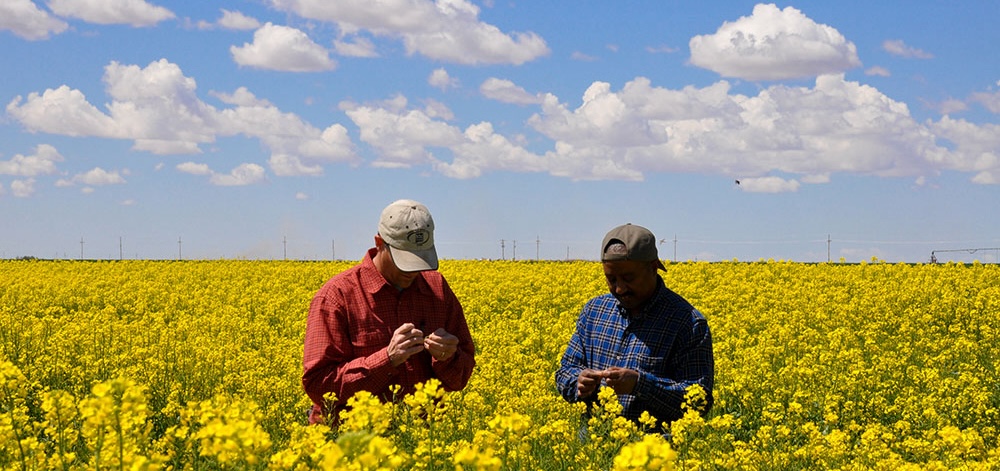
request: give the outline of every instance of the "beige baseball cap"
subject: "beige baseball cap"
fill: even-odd
[[[421,203],[408,199],[401,199],[390,204],[382,211],[379,223],[378,233],[388,246],[392,259],[399,270],[406,272],[433,270],[438,269],[438,260],[433,238],[434,223],[428,208]]]
[[[666,270],[658,256],[655,236],[647,228],[629,223],[614,228],[606,234],[603,240],[601,252],[601,261],[651,261],[655,260],[659,269]],[[623,243],[626,249],[624,253],[608,250],[609,245],[616,241]]]

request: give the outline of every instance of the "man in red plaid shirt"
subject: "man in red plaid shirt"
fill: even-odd
[[[304,345],[302,385],[314,404],[309,416],[311,423],[336,423],[338,414],[348,399],[358,391],[365,390],[385,401],[391,401],[415,390],[415,385],[433,378],[440,380],[445,390],[456,391],[465,387],[475,365],[475,349],[460,302],[438,270],[438,261],[433,239],[434,223],[426,206],[411,200],[398,200],[382,211],[374,248],[369,249],[361,263],[331,278],[315,295],[309,309]],[[337,401],[330,403],[323,397],[332,391]],[[395,398],[392,391],[394,384],[401,387]]]

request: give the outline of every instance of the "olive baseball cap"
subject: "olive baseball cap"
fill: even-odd
[[[390,204],[382,211],[379,223],[378,233],[388,246],[393,262],[400,271],[407,272],[434,270],[438,268],[438,260],[433,237],[434,223],[430,213],[426,206],[413,200],[401,199]]]
[[[602,242],[601,261],[651,261],[655,260],[659,269],[666,270],[658,256],[655,236],[647,228],[629,223],[614,228],[606,234]],[[625,252],[607,250],[615,242],[619,242],[625,245]]]

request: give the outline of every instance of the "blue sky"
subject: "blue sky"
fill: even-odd
[[[0,4],[0,102],[0,257],[143,258],[359,259],[371,244],[380,210],[395,199],[413,198],[428,205],[437,223],[436,242],[441,258],[594,259],[605,231],[626,221],[646,226],[661,239],[660,258],[683,260],[906,261],[949,260],[996,262],[998,250],[954,251],[1000,247],[1000,54],[1000,7],[991,1],[804,1],[792,3],[641,1],[632,2],[413,0],[273,0],[194,2],[141,0],[6,0]]]

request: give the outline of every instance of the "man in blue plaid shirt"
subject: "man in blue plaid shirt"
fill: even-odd
[[[601,261],[610,293],[591,299],[583,308],[556,375],[556,383],[561,394],[567,401],[592,403],[600,386],[613,388],[623,407],[623,416],[636,421],[643,411],[648,411],[662,423],[674,421],[683,415],[682,405],[687,387],[697,383],[704,388],[707,398],[703,413],[707,413],[713,402],[714,362],[710,329],[704,316],[683,298],[666,287],[657,270],[665,269],[658,257],[655,238],[649,230],[638,225],[626,224],[611,230],[603,239]]]

